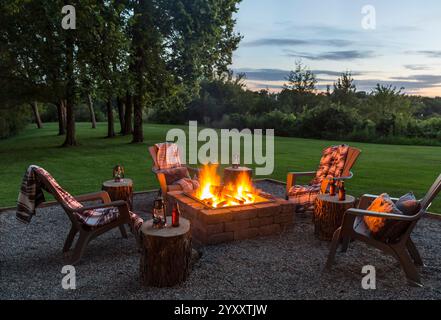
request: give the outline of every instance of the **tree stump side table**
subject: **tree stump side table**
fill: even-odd
[[[128,202],[130,210],[133,211],[133,180],[125,178],[117,182],[112,179],[107,181],[103,182],[102,186],[102,190],[107,191],[112,201],[123,200]]]
[[[342,201],[338,201],[338,196],[331,196],[328,194],[319,194],[317,197],[314,208],[314,234],[321,240],[331,241],[336,228],[337,230],[341,225],[344,213],[349,209],[354,207],[355,199],[352,195],[346,195],[346,199]]]
[[[171,218],[167,218],[167,228],[158,229],[152,227],[152,220],[145,221],[141,228],[142,243],[143,245],[140,262],[140,276],[142,285],[146,286],[163,287],[170,287],[176,285],[185,281],[189,275],[192,252],[190,225],[190,221],[184,218],[180,218],[180,227],[171,227]]]

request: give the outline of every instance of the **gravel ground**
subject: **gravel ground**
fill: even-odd
[[[0,299],[413,299],[441,299],[441,262],[439,258],[441,251],[440,231],[441,220],[423,219],[414,231],[414,239],[427,266],[421,270],[424,288],[408,287],[403,274],[395,260],[358,242],[351,245],[347,253],[337,255],[337,263],[331,272],[324,272],[323,267],[327,256],[329,243],[315,239],[310,216],[296,216],[294,226],[281,235],[259,238],[202,248],[202,257],[196,264],[188,280],[183,285],[162,289],[141,287],[139,281],[139,257],[133,236],[129,234],[129,239],[122,239],[118,230],[113,230],[92,241],[89,245],[81,262],[76,268],[77,290],[65,290],[61,287],[63,259],[61,249],[69,228],[69,220],[58,205],[40,209],[29,226],[23,225],[16,221],[13,212],[0,213]],[[375,265],[377,274],[377,290],[363,290],[361,286],[361,267],[368,264]],[[135,211],[141,212],[145,219],[155,193],[135,195]],[[275,194],[283,195],[283,186],[261,181],[260,188]]]

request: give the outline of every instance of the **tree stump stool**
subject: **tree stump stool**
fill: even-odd
[[[252,179],[252,169],[247,167],[239,167],[235,168],[231,167],[228,167],[224,169],[224,175],[223,179],[224,181],[224,185],[228,185],[229,183],[233,183],[237,181],[238,177],[242,174],[246,174],[249,178],[250,182]]]
[[[141,282],[144,286],[165,287],[170,287],[176,285],[185,281],[189,274],[192,255],[192,250],[190,226],[189,220],[181,217],[179,227],[171,227],[171,218],[167,218],[167,227],[161,229],[153,228],[152,224],[153,220],[146,221],[142,226],[140,231],[143,245],[140,262],[140,274]]]
[[[107,191],[112,201],[122,200],[127,201],[132,212],[133,208],[133,183],[131,179],[124,178],[118,182],[111,180],[105,181],[102,185],[102,190]]]
[[[345,200],[341,201],[338,200],[338,196],[331,196],[328,194],[319,194],[317,197],[314,208],[314,231],[316,236],[321,240],[331,241],[334,233],[341,225],[344,213],[349,209],[354,207],[355,199],[353,196],[347,195]]]

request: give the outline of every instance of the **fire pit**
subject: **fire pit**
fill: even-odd
[[[168,192],[168,199],[169,203],[177,202],[180,207],[182,216],[190,220],[192,232],[193,242],[198,245],[216,244],[224,242],[274,234],[282,231],[293,223],[294,206],[286,200],[274,197],[255,188],[248,175],[238,175],[237,179],[227,185],[221,185],[221,178],[217,175],[215,166],[208,166],[203,168],[200,177],[201,187],[192,194],[181,192]]]

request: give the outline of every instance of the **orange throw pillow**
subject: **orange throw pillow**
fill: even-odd
[[[383,193],[375,199],[367,209],[369,211],[379,212],[386,213],[403,214],[396,206],[390,198],[387,193]],[[390,226],[389,222],[394,220],[388,220],[384,218],[379,217],[365,216],[364,221],[367,226],[375,238],[382,238],[387,232]]]

